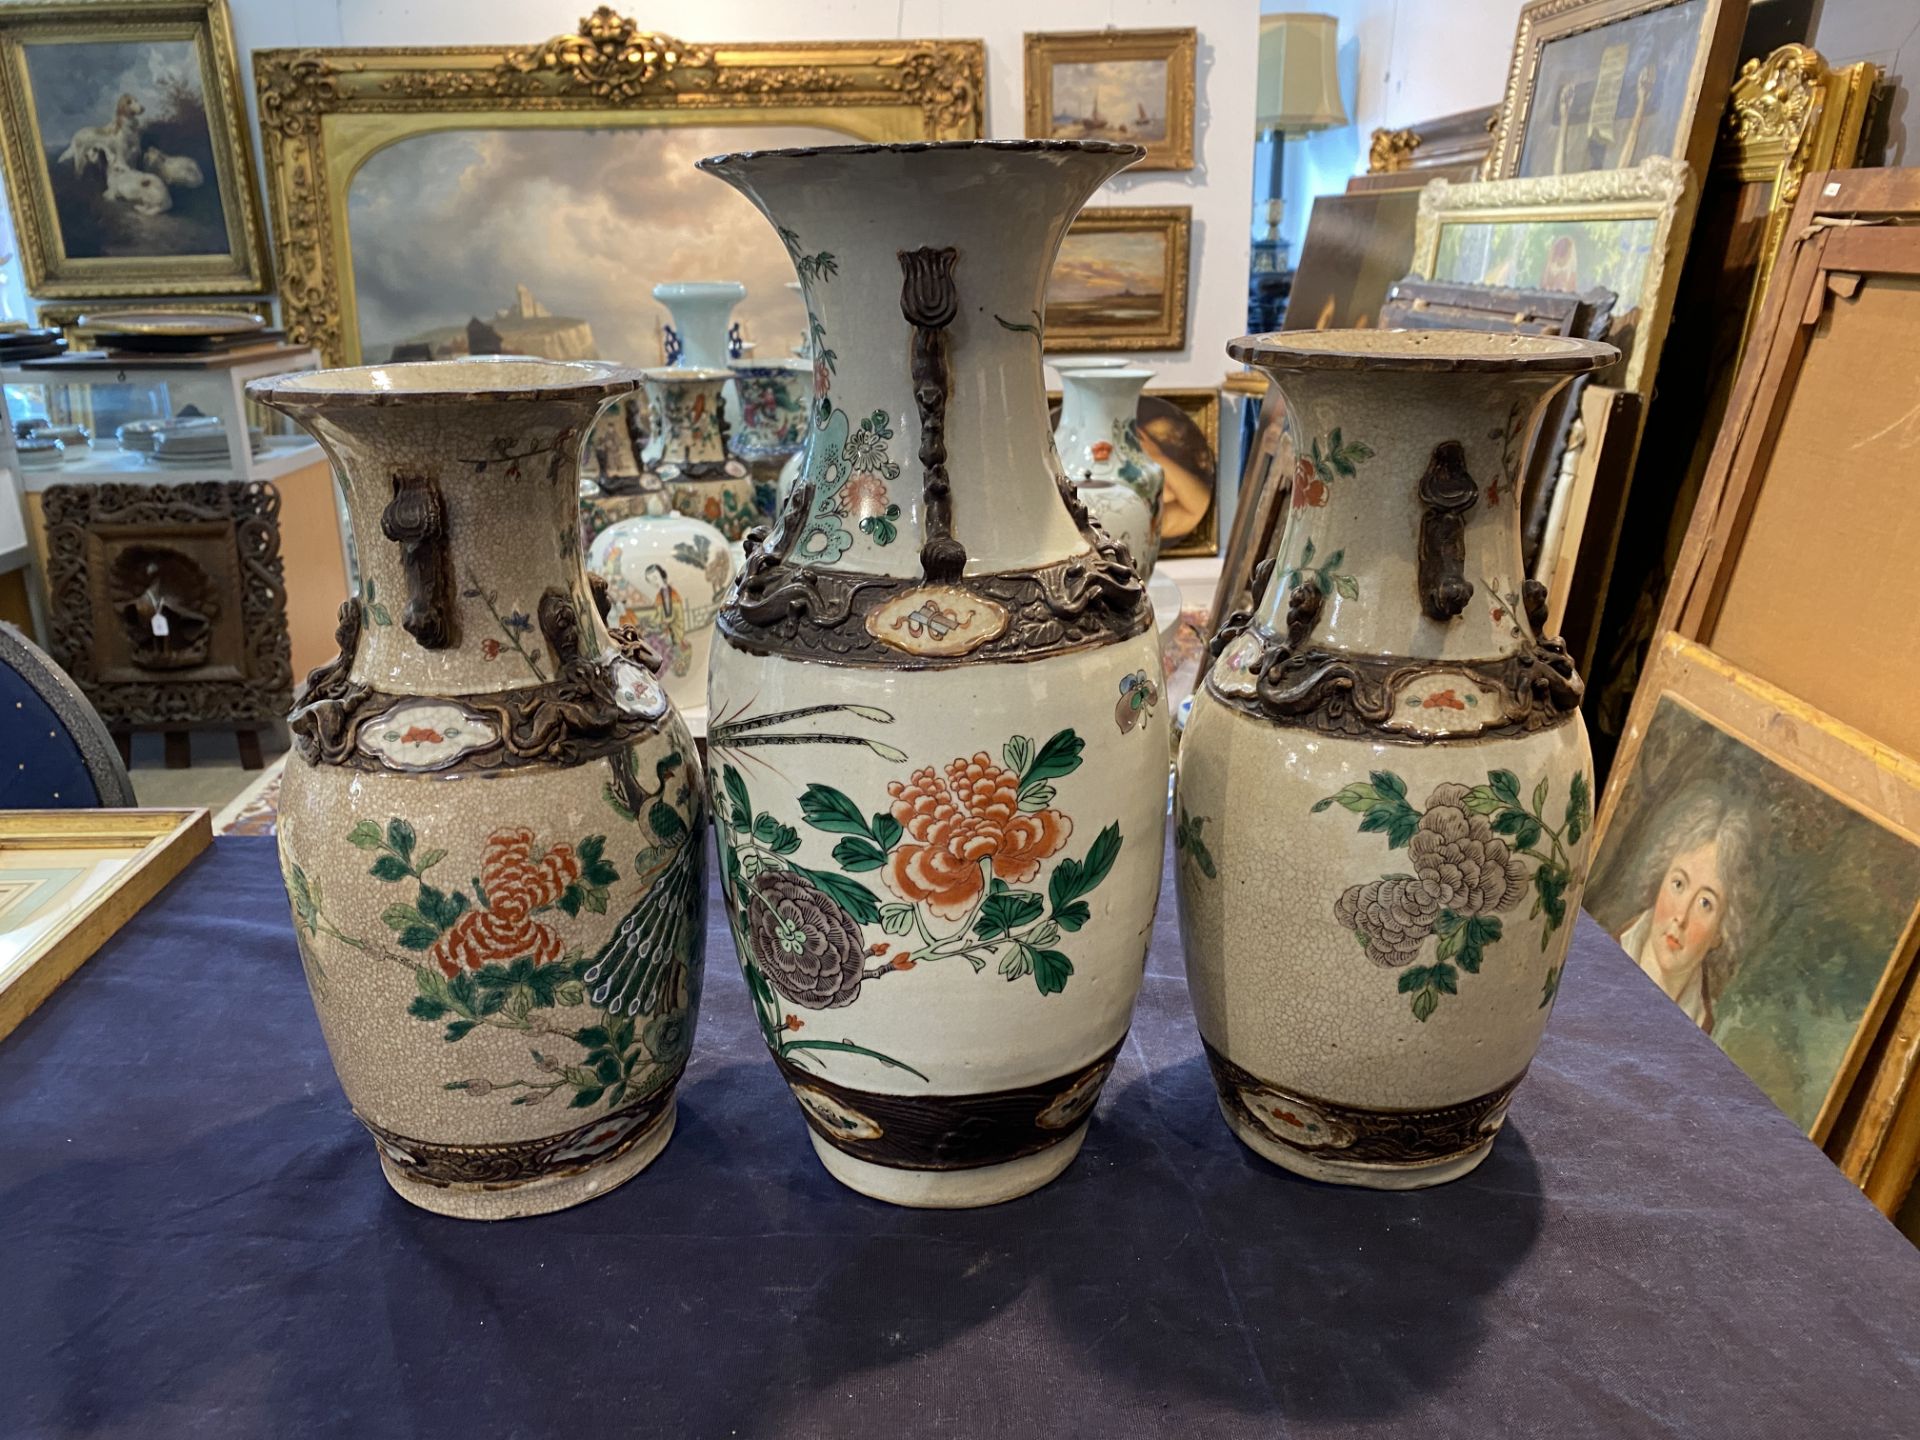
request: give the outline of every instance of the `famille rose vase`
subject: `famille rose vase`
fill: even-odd
[[[1582,687],[1562,645],[1544,636],[1545,590],[1522,571],[1519,493],[1528,441],[1543,404],[1564,382],[1613,360],[1612,347],[1574,339],[1363,330],[1243,337],[1227,353],[1267,372],[1283,397],[1295,463],[1288,517],[1255,605],[1224,625],[1180,747],[1176,801],[1176,875],[1189,986],[1221,1106],[1232,1132],[1263,1157],[1316,1179],[1389,1189],[1432,1185],[1465,1175],[1486,1156],[1547,1023],[1584,884],[1593,800],[1591,758],[1578,707]]]
[[[663,327],[662,342],[667,366],[703,369],[723,369],[736,354],[737,339],[731,313],[746,296],[746,288],[736,281],[666,282],[653,286],[652,296],[669,310],[673,324]]]
[[[643,1169],[666,1144],[694,1027],[704,954],[704,789],[693,743],[649,665],[640,636],[604,627],[581,563],[575,509],[579,445],[599,411],[635,387],[628,374],[595,364],[517,361],[398,364],[284,376],[251,384],[250,396],[293,417],[321,443],[342,483],[356,539],[362,588],[340,608],[338,657],[310,673],[289,719],[295,745],[279,793],[279,846],[301,957],[332,1058],[355,1114],[374,1136],[386,1178],[407,1201],[442,1214],[493,1219],[553,1211],[600,1195]]]
[[[746,464],[754,479],[756,504],[765,521],[773,518],[780,478],[790,463],[795,462],[805,445],[812,398],[812,363],[796,359],[765,362],[735,361],[731,366],[739,407],[739,423],[733,427],[729,442],[730,453]]]
[[[656,486],[668,496],[672,509],[715,526],[730,542],[740,540],[760,519],[753,479],[745,463],[729,453],[726,389],[734,376],[726,369],[656,368],[640,372],[648,404],[649,430],[641,455],[640,492]],[[645,511],[644,492],[638,513]]]
[[[1150,530],[1145,546],[1132,548],[1133,557],[1143,576],[1151,576],[1159,548],[1164,470],[1142,445],[1137,415],[1141,391],[1153,374],[1148,368],[1088,361],[1062,361],[1055,367],[1062,380],[1062,405],[1054,439],[1067,475],[1076,482],[1092,481],[1122,484],[1132,490],[1148,507]],[[1112,504],[1083,496],[1096,516],[1104,519],[1115,510]]]
[[[829,147],[726,155],[699,162],[753,200],[787,243],[804,289],[818,370],[804,470],[770,534],[749,539],[747,567],[722,613],[710,668],[709,762],[727,914],[764,1036],[829,1172],[854,1189],[897,1204],[964,1207],[1001,1201],[1042,1186],[1070,1163],[1129,1024],[1151,929],[1163,848],[1168,736],[1157,639],[1140,577],[1076,502],[1050,445],[1039,327],[1046,277],[1067,225],[1091,192],[1142,153],[1136,146],[1090,142],[1014,141]]]
[[[596,536],[588,555],[588,569],[604,581],[607,588],[607,623],[642,635],[660,661],[659,678],[676,706],[686,711],[705,707],[708,663],[715,622],[736,569],[726,536],[709,523],[669,510],[657,491],[652,497],[653,512],[617,522]]]

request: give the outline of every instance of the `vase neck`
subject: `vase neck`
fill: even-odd
[[[809,317],[815,387],[803,476],[781,526],[799,528],[793,558],[840,569],[907,577],[920,575],[927,541],[958,544],[969,575],[1022,570],[1082,553],[1089,545],[1060,495],[1060,467],[1052,447],[1041,360],[1041,322],[1048,273],[1066,227],[1092,190],[1131,157],[1127,153],[1035,147],[872,147],[727,157],[703,165],[745,192],[775,225],[799,274]]]
[[[727,440],[730,426],[725,397],[730,371],[681,367],[643,372],[642,381],[649,408],[649,431],[640,459],[645,469],[656,472],[663,466],[686,467],[722,463],[727,459]]]
[[[732,311],[746,295],[745,287],[735,282],[676,282],[656,285],[652,292],[656,300],[666,306],[672,317],[671,338],[667,346],[669,364],[692,368],[718,368],[726,366],[732,354]]]
[[[1313,617],[1299,643],[1352,652],[1438,659],[1490,659],[1515,654],[1535,638],[1525,612],[1518,484],[1542,404],[1565,379],[1526,374],[1382,373],[1287,371],[1272,375],[1287,413],[1282,461],[1293,467],[1289,510],[1259,611],[1262,626],[1286,637],[1290,618]],[[1319,593],[1303,610],[1295,601],[1301,585]]]

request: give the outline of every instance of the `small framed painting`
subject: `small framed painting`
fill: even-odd
[[[1076,353],[1184,349],[1186,345],[1191,207],[1096,207],[1082,211],[1065,236],[1049,279],[1043,325],[1045,351]]]
[[[1025,35],[1026,134],[1029,138],[1105,140],[1143,145],[1147,153],[1134,170],[1183,170],[1192,169],[1197,38],[1194,28],[1035,33]]]
[[[270,273],[245,109],[239,92],[231,28],[224,0],[120,0],[117,4],[31,3],[0,7],[0,114],[7,190],[13,203],[27,289],[47,299],[259,292],[269,288]]]

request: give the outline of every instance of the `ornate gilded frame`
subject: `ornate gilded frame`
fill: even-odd
[[[26,289],[38,299],[63,299],[265,292],[271,282],[258,187],[226,0],[69,0],[65,2],[0,5],[0,156],[14,213]],[[32,102],[24,51],[26,44],[54,42],[134,42],[142,40],[190,40],[195,44],[208,90],[204,104],[230,249],[221,255],[68,258],[61,243],[38,118]]]
[[[1579,222],[1652,219],[1655,223],[1650,253],[1639,296],[1618,296],[1614,316],[1636,309],[1641,313],[1631,352],[1624,359],[1620,375],[1608,381],[1645,394],[1650,391],[1658,356],[1671,316],[1697,193],[1686,164],[1662,157],[1651,157],[1633,169],[1582,172],[1569,175],[1455,184],[1441,179],[1431,182],[1422,193],[1414,250],[1414,274],[1433,279],[1442,231],[1450,225],[1475,224]]]
[[[1047,353],[1090,353],[1185,350],[1187,343],[1187,322],[1192,214],[1190,206],[1096,206],[1082,210],[1069,227],[1069,235],[1162,231],[1166,234],[1165,261],[1162,283],[1167,302],[1159,316],[1130,331],[1049,323],[1044,327],[1043,350]]]
[[[1052,72],[1055,64],[1162,59],[1168,64],[1167,133],[1165,140],[1146,145],[1146,156],[1131,168],[1136,171],[1193,169],[1197,54],[1197,30],[1191,28],[1033,33],[1024,35],[1025,134],[1029,138],[1078,138],[1055,135],[1052,126]],[[1118,134],[1093,138],[1121,139]]]
[[[651,33],[602,5],[577,30],[525,48],[451,47],[262,50],[253,55],[284,327],[291,343],[318,346],[330,364],[353,364],[360,352],[345,206],[351,177],[375,152],[410,136],[443,130],[484,127],[596,128],[725,123],[826,126],[870,142],[975,138],[983,124],[984,44],[971,40],[722,44],[693,44]]]
[[[1491,149],[1484,173],[1493,180],[1516,178],[1534,102],[1534,88],[1543,49],[1554,40],[1629,21],[1687,0],[1531,0],[1520,12],[1504,97],[1499,107]],[[1749,0],[1705,0],[1706,8],[1685,95],[1685,143],[1681,153],[1668,157],[1688,163],[1695,175],[1703,174],[1711,159],[1724,95],[1732,81]]]

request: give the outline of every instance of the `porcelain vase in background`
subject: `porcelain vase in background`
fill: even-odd
[[[711,524],[667,509],[665,497],[653,491],[651,512],[617,522],[595,538],[588,555],[588,568],[607,582],[608,624],[641,634],[660,661],[659,678],[676,706],[683,711],[705,710],[709,655],[715,622],[736,568],[728,539]]]
[[[667,367],[640,372],[648,406],[648,433],[641,455],[641,492],[656,487],[666,494],[672,509],[712,525],[730,541],[739,541],[759,520],[754,481],[745,463],[729,452],[728,390],[733,377],[729,370]]]
[[[1060,237],[1088,195],[1141,151],[1105,143],[1023,141],[767,151],[700,162],[751,198],[784,237],[804,288],[819,367],[805,471],[723,610],[710,669],[709,752],[727,911],[763,1034],[829,1172],[858,1191],[903,1205],[970,1206],[1005,1200],[1043,1185],[1069,1164],[1128,1027],[1152,924],[1163,847],[1168,737],[1157,639],[1140,577],[1074,501],[1050,444],[1036,315]]]
[[[290,375],[253,383],[249,395],[295,419],[322,444],[346,493],[362,588],[340,608],[339,656],[309,675],[289,719],[295,745],[279,791],[279,848],[302,960],[337,1073],[394,1189],[417,1206],[466,1218],[504,1218],[556,1210],[602,1194],[649,1164],[673,1130],[675,1089],[691,1046],[704,953],[704,791],[693,743],[632,634],[608,633],[594,607],[577,545],[577,467],[581,441],[602,407],[634,389],[626,373],[587,363],[507,361],[400,364]]]
[[[729,440],[729,451],[746,465],[754,481],[755,502],[762,521],[773,519],[780,479],[792,462],[794,471],[806,437],[812,394],[812,362],[796,360],[757,362],[735,361],[731,366],[740,413]]]
[[[1256,613],[1229,620],[1187,725],[1178,760],[1175,867],[1190,991],[1223,1112],[1234,1134],[1262,1156],[1312,1178],[1387,1189],[1432,1185],[1466,1174],[1486,1156],[1547,1024],[1584,885],[1594,796],[1591,758],[1578,707],[1582,687],[1562,646],[1544,636],[1545,591],[1522,570],[1518,485],[1538,408],[1565,382],[1614,359],[1612,347],[1579,340],[1440,332],[1334,331],[1248,337],[1227,346],[1232,357],[1266,370],[1284,399],[1296,465],[1288,517]]]
[[[1091,480],[1124,484],[1148,505],[1150,528],[1147,546],[1132,553],[1144,577],[1150,575],[1158,557],[1164,471],[1142,446],[1137,416],[1140,394],[1153,372],[1141,366],[1107,364],[1092,360],[1080,362],[1064,361],[1055,366],[1062,380],[1062,405],[1054,439],[1066,472],[1076,482]],[[1101,515],[1101,508],[1090,498],[1088,506]]]
[[[731,312],[747,295],[745,287],[735,281],[657,283],[652,290],[653,297],[669,310],[673,323],[663,328],[663,348],[666,366],[694,369],[724,369],[736,355],[736,338]]]

